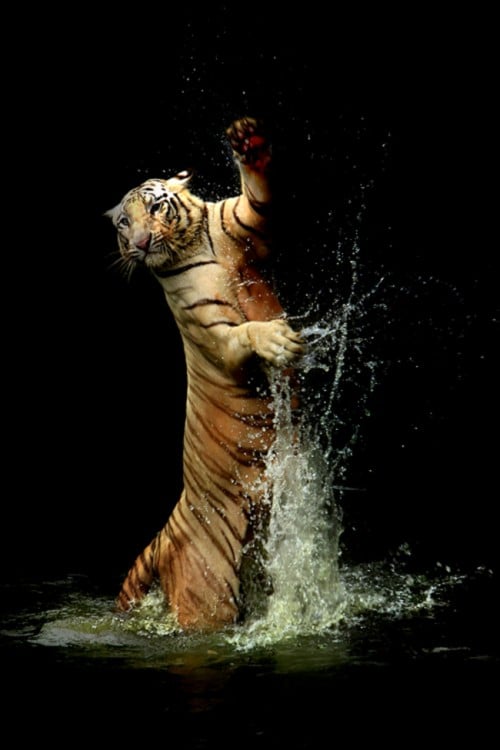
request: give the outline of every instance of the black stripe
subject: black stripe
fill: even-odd
[[[129,571],[127,577],[123,583],[122,587],[122,591],[129,600],[133,600],[134,598],[131,576],[132,571]]]
[[[121,590],[119,595],[118,598],[119,605],[123,610],[128,611],[132,608],[132,601],[129,597],[124,590]]]
[[[142,565],[148,576],[150,576],[151,572],[151,567],[143,551],[140,555],[139,558]]]
[[[181,199],[179,195],[175,194],[173,197],[179,205],[186,213],[186,219],[188,227],[192,226],[193,221],[192,214],[191,216],[192,211],[192,207],[187,206]],[[180,213],[178,210],[178,222],[181,218]]]
[[[221,521],[225,525],[218,528],[234,555],[234,547],[237,546],[237,553],[241,553],[242,546],[244,541],[244,537],[241,537],[237,529],[232,525],[228,510],[225,504],[218,498],[212,494],[209,503],[210,507],[217,513]],[[238,511],[241,510],[234,497],[232,499],[235,507]],[[233,539],[232,542],[224,529],[227,529],[230,533]],[[223,492],[215,482],[214,486]]]
[[[174,219],[177,231],[177,235],[176,240],[177,250],[182,249],[195,244],[200,238],[204,223],[203,221],[197,221],[198,217],[196,213],[199,208],[196,203],[191,201],[185,204],[177,193],[170,198],[170,203],[176,212]],[[198,224],[195,235],[191,237],[188,243],[181,242],[197,222]]]
[[[191,392],[201,402],[208,403],[217,410],[222,412],[232,418],[233,416],[233,411],[227,407],[218,400],[210,396],[208,392],[204,391],[200,385],[193,383],[191,378],[191,381],[189,391],[187,398],[188,402],[192,401],[191,396]]]
[[[166,560],[168,568],[168,576],[169,574],[168,583],[169,585],[166,586],[166,594],[168,599],[168,603],[171,608],[171,596],[174,586],[172,585],[175,580],[175,560],[181,559],[179,555],[174,558],[174,556],[171,552],[166,556]],[[175,541],[172,541],[172,545],[177,552],[178,550],[177,545]],[[172,536],[172,533],[170,531],[168,536],[169,540]]]
[[[216,595],[217,599],[227,604],[231,604],[227,597],[227,586],[233,597],[233,606],[237,606],[237,597],[234,596],[234,591],[232,587],[224,576],[220,579],[215,573],[208,563],[206,559],[193,555],[191,558],[192,565],[197,568],[202,579],[204,587]],[[209,603],[206,597],[202,598],[192,587],[185,585],[185,592],[197,602],[196,609],[192,612],[198,616],[200,610]],[[187,604],[185,597],[184,604]],[[226,591],[224,591],[225,585],[226,583]]]
[[[234,554],[232,547],[229,546],[230,555],[228,551],[217,537],[216,531],[220,531],[220,529],[215,530],[209,520],[204,516],[202,511],[193,506],[191,511],[206,535],[219,555],[236,574],[235,565],[235,560],[230,558]]]
[[[210,233],[209,224],[208,210],[206,202],[203,207],[203,211],[205,228],[208,240],[212,254],[215,256],[215,252],[212,238]]]
[[[159,544],[159,540],[161,532],[158,532],[156,536],[153,539],[150,546],[151,552],[151,558],[153,567],[155,566],[155,562],[154,561],[157,545]]]
[[[210,396],[208,392],[203,391],[201,387],[193,382],[192,377],[187,398],[187,402],[196,409],[198,408],[198,402],[207,403],[215,409],[226,415],[235,421],[241,422],[244,425],[270,432],[273,428],[274,415],[271,411],[264,413],[260,412],[245,414],[226,407],[224,404]],[[191,394],[195,394],[196,400],[192,398]]]
[[[179,517],[188,531],[187,537],[191,542],[194,536],[197,536],[197,527],[190,523],[190,519],[186,517],[184,509],[182,504],[178,504],[176,508],[177,513]],[[182,525],[179,520],[176,519],[178,525],[180,530],[186,535],[186,530],[182,528]]]
[[[244,425],[259,429],[273,430],[274,414],[270,411],[265,413],[257,412],[246,414],[234,410],[226,406],[208,392],[203,390],[204,382],[198,383],[190,370],[190,380],[191,380],[187,397],[187,403],[198,411],[199,407],[199,403],[204,404],[208,404],[217,411],[227,415],[231,419]]]
[[[174,213],[174,216],[170,220],[171,222],[175,222],[178,227],[180,222],[184,220],[189,228],[192,224],[192,220],[190,214],[189,209],[183,204],[178,195],[172,195],[168,197],[168,202]],[[187,216],[183,217],[181,214],[180,208],[183,208]]]
[[[202,496],[206,490],[207,494],[204,499],[212,510],[216,512],[220,521],[228,528],[237,544],[241,547],[243,540],[232,525],[228,515],[228,510],[222,501],[217,498],[211,490],[202,486],[193,468],[185,465],[184,479],[187,485],[191,485],[190,488],[195,495]],[[220,492],[231,500],[233,506],[239,508],[237,497],[236,497],[212,480],[212,485]],[[232,552],[234,546],[227,537],[222,528],[219,528]],[[223,506],[222,510],[217,503]]]
[[[216,591],[211,584],[218,584],[218,580],[209,564],[209,562],[195,546],[190,546],[190,552],[192,553],[189,557],[189,561],[192,566],[197,568],[202,580],[204,584],[204,589],[208,585],[212,591]],[[210,584],[209,582],[209,576],[211,579]],[[188,590],[187,585],[185,590]],[[203,601],[201,598],[199,602]]]
[[[178,503],[170,517],[168,524],[170,537],[176,551],[180,552],[186,540],[189,544],[191,538],[190,534],[186,532],[185,528],[177,517],[178,514],[184,522],[184,518],[180,510],[180,503]],[[183,539],[179,539],[182,535]]]
[[[269,398],[265,399],[258,395],[241,386],[232,385],[231,388],[230,396],[235,399],[254,400],[252,401],[258,400],[262,401],[266,407],[270,402]],[[221,383],[208,377],[205,372],[201,372],[192,366],[188,367],[188,374],[191,379],[195,379],[203,386],[207,385],[215,388],[216,389],[220,389]],[[207,397],[201,386],[200,388],[200,394],[203,394],[203,398]],[[229,387],[224,386],[227,394],[229,391]]]
[[[188,367],[188,374],[191,379],[196,379],[200,384],[200,388],[199,392],[203,395],[203,398],[205,398],[205,393],[202,387],[210,386],[216,389],[220,389],[221,385],[220,381],[214,380],[207,375],[206,375],[205,371],[201,372],[192,366]]]
[[[216,299],[210,299],[206,298],[198,301],[190,305],[183,308],[185,310],[191,310],[197,307],[204,306],[215,305],[232,307],[231,308],[237,310],[231,303]]]
[[[185,591],[188,596],[192,599],[196,606],[195,609],[191,609],[191,612],[197,614],[198,612],[205,603],[204,599],[203,599],[189,586],[185,586]],[[184,599],[184,603],[186,606],[185,597]]]
[[[201,261],[176,268],[163,271],[159,270],[154,270],[155,275],[159,276],[161,278],[167,278],[179,275],[192,269],[198,267],[211,264],[217,264],[217,262],[213,260],[208,261]]]
[[[130,583],[133,589],[137,596],[137,598],[141,598],[141,595],[147,592],[148,588],[147,583],[142,580],[140,574],[137,563],[137,561],[130,577]]]
[[[200,322],[200,327],[207,329],[210,328],[221,325],[226,325],[231,327],[235,327],[239,324],[233,322],[224,320],[220,320],[209,324],[201,324]]]
[[[184,532],[180,528],[178,523],[172,513],[164,530],[165,534],[167,538],[171,543],[174,548],[175,552],[179,553],[181,550],[181,546],[182,542],[177,537],[179,532],[185,536]],[[172,560],[172,555],[169,555],[169,560]],[[177,531],[174,527],[174,524],[177,528]]]
[[[246,184],[244,187],[244,192],[249,203],[253,210],[258,214],[263,217],[267,217],[271,212],[272,207],[270,202],[259,201],[255,196]]]
[[[217,410],[222,412],[234,420],[253,427],[268,428],[273,428],[274,413],[268,410],[264,411],[251,412],[247,414],[234,410],[215,398],[207,391],[202,388],[207,383],[215,387],[219,385],[202,377],[199,373],[189,370],[190,380],[189,392],[187,398],[190,402],[190,394],[193,393],[200,402],[208,403]]]
[[[233,502],[237,501],[237,496],[228,489],[225,489],[214,480],[213,475],[216,474],[220,480],[228,480],[232,476],[228,474],[227,466],[220,463],[214,459],[213,455],[205,453],[202,458],[203,466],[206,467],[210,463],[211,467],[212,483],[217,487]],[[200,442],[196,443],[192,436],[195,434],[186,430],[185,439],[185,443],[188,448],[198,456],[201,453],[203,446]],[[189,463],[190,457],[186,455],[184,463],[185,468],[189,467],[191,471],[195,471]]]
[[[224,208],[227,201],[223,201],[221,205],[220,212],[221,227],[225,234],[233,240],[240,243],[244,241],[232,234],[227,226],[224,216]]]
[[[233,216],[237,224],[246,231],[264,240],[266,238],[265,234],[250,226],[243,223],[236,212],[236,208],[238,204],[239,198],[233,209]]]
[[[268,218],[271,212],[271,208],[269,204],[255,201],[247,197],[247,199],[253,211],[263,218]]]
[[[191,412],[195,419],[202,427],[208,436],[212,441],[235,461],[244,466],[258,466],[263,464],[263,459],[268,451],[250,448],[243,446],[229,436],[225,434],[213,424],[209,424],[201,415],[201,414],[191,402]],[[188,417],[185,425],[194,431],[193,426]]]

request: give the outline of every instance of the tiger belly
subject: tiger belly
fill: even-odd
[[[158,573],[169,604],[182,627],[215,629],[238,619],[241,597],[239,573],[246,544],[254,533],[254,520],[260,517],[259,507],[262,502],[264,461],[274,436],[272,415],[267,399],[259,397],[254,389],[237,385],[213,370],[209,373],[188,366],[188,384],[187,411],[184,442],[184,490],[162,534],[158,562]]]

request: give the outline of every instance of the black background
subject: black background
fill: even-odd
[[[116,581],[165,519],[180,490],[184,387],[183,357],[178,336],[158,286],[146,273],[136,273],[128,283],[111,264],[117,253],[114,232],[102,214],[139,181],[193,166],[198,174],[192,190],[215,199],[234,192],[237,182],[222,132],[234,117],[256,113],[272,125],[275,141],[278,254],[291,258],[286,271],[291,308],[308,264],[303,248],[320,247],[339,232],[324,220],[330,210],[353,230],[348,198],[359,199],[359,182],[373,180],[359,228],[361,260],[375,279],[379,270],[392,281],[388,315],[373,324],[376,354],[385,364],[351,466],[347,483],[364,491],[344,496],[344,558],[353,560],[383,558],[408,541],[419,564],[493,565],[496,547],[498,401],[497,396],[497,248],[485,230],[491,211],[493,86],[487,19],[378,18],[378,28],[306,12],[270,20],[261,7],[232,9],[222,4],[207,9],[176,14],[151,8],[105,27],[103,19],[62,18],[62,29],[35,34],[37,19],[32,16],[29,39],[19,33],[22,68],[12,59],[5,85],[6,134],[3,142],[8,190],[4,197],[4,479],[3,574],[85,571]]]

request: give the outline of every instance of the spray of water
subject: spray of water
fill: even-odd
[[[264,496],[271,508],[269,525],[265,532],[263,548],[263,565],[272,589],[264,605],[255,606],[243,629],[230,637],[240,646],[259,645],[300,635],[320,633],[334,626],[344,615],[347,599],[339,571],[339,539],[341,532],[341,515],[336,497],[346,489],[343,484],[352,450],[369,394],[375,383],[375,365],[363,350],[361,329],[368,295],[359,293],[358,264],[358,244],[353,242],[349,260],[350,277],[346,297],[316,321],[317,308],[312,304],[294,324],[300,323],[302,335],[307,344],[307,352],[298,365],[297,372],[302,402],[301,415],[298,421],[291,407],[293,386],[289,378],[277,371],[269,375],[275,420],[276,439],[266,461]],[[346,404],[345,389],[350,389],[350,404]],[[353,397],[357,405],[350,415],[345,411],[353,407]]]
[[[265,491],[271,510],[263,548],[264,566],[272,587],[264,612],[257,611],[257,617],[251,615],[245,627],[245,637],[265,642],[300,633],[320,631],[336,622],[341,614],[343,597],[338,568],[338,542],[340,527],[332,492],[330,472],[323,453],[305,422],[296,423],[291,407],[292,389],[289,379],[274,375],[271,385],[275,412],[276,439],[267,459]]]

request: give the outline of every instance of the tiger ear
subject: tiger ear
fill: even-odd
[[[193,170],[183,170],[173,177],[168,179],[168,187],[172,190],[176,192],[186,188],[188,184],[192,178],[194,174]]]
[[[120,204],[119,204],[114,207],[104,212],[103,215],[104,216],[109,218],[114,222],[117,217],[118,212],[120,208]]]

